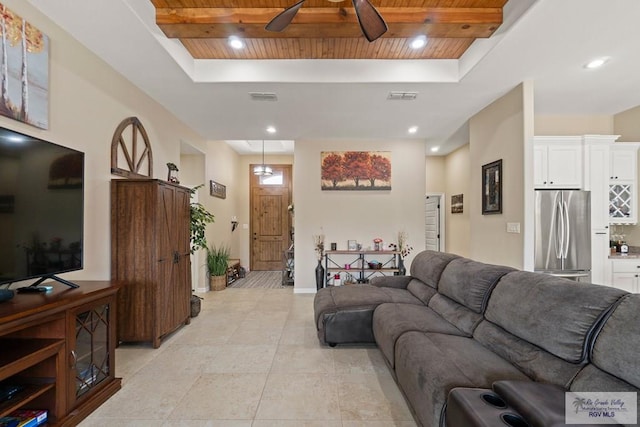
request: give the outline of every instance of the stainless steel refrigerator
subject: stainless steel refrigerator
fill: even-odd
[[[535,190],[535,271],[547,273],[580,281],[590,281],[591,259],[591,243],[590,192],[574,190]]]

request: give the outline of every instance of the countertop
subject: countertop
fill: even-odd
[[[616,260],[617,259],[640,259],[640,253],[630,253],[626,254],[616,253],[611,255],[607,258]]]

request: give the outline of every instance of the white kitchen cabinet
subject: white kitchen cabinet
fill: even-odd
[[[636,224],[638,219],[637,210],[637,154],[640,144],[634,143],[616,143],[611,146],[610,159],[609,184],[609,222],[613,224]]]
[[[631,145],[624,143],[619,143],[612,146],[610,158],[610,181],[636,181],[637,177],[637,145]]]
[[[583,163],[582,141],[580,137],[534,137],[534,187],[537,189],[581,189],[583,185],[582,177]]]
[[[585,166],[584,171],[584,190],[590,191],[591,197],[591,282],[596,284],[605,285],[611,285],[611,271],[608,257],[610,253],[609,228],[609,209],[610,149],[610,145],[617,139],[618,135],[584,135]]]
[[[608,257],[610,253],[610,248],[609,233],[607,229],[606,231],[592,231],[591,246],[591,283],[610,286],[612,281],[610,263]]]
[[[612,269],[612,286],[621,289],[634,293],[640,293],[640,259],[611,259]]]
[[[602,231],[607,230],[609,226],[609,195],[610,161],[610,147],[617,137],[614,135],[586,135],[584,138],[585,162],[584,189],[591,192],[591,230]]]

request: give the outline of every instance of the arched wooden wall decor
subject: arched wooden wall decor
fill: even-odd
[[[113,136],[111,146],[111,173],[128,178],[140,178],[153,177],[153,161],[151,145],[147,133],[140,121],[137,117],[130,117],[123,120],[116,129]],[[119,150],[126,160],[128,170],[118,167]],[[143,149],[139,154],[138,145],[138,133],[142,138],[144,145]],[[145,175],[139,171],[145,165],[145,159],[147,164],[147,174]],[[130,127],[131,129],[130,140],[124,132]]]

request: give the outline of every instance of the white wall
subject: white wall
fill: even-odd
[[[472,207],[470,197],[470,169],[469,144],[466,144],[453,152],[446,156],[446,195],[447,199],[446,226],[446,231],[445,235],[447,252],[454,253],[463,256],[468,257],[470,253],[470,212]],[[451,195],[463,194],[463,212],[456,214],[451,213],[450,205]]]
[[[469,205],[470,213],[470,255],[472,259],[489,263],[508,265],[517,268],[524,268],[525,200],[525,145],[529,143],[533,136],[533,95],[529,84],[521,84],[485,108],[470,119],[470,166],[471,174],[469,203],[465,202],[465,210]],[[502,188],[502,214],[482,215],[481,185],[482,181],[481,170],[483,165],[500,159],[503,161],[502,168],[503,177]],[[507,222],[520,223],[522,232],[518,234],[506,233]]]
[[[209,141],[206,145],[205,185],[206,189],[199,201],[215,216],[215,221],[207,227],[206,235],[209,245],[230,247],[232,258],[239,258],[239,252],[237,237],[237,232],[231,233],[231,216],[238,216],[238,206],[243,196],[243,185],[238,179],[240,172],[239,166],[241,157],[227,144],[223,141]],[[226,186],[226,199],[211,196],[209,190],[210,180]]]
[[[427,156],[425,160],[425,170],[426,168],[425,181],[426,186],[425,189],[427,193],[444,193],[446,190],[446,156]]]
[[[566,136],[592,134],[597,134],[606,135],[613,134],[613,116],[609,115],[535,115],[534,134],[539,136],[543,135]]]
[[[416,249],[408,259],[407,267],[414,254],[425,248],[424,233],[425,153],[424,143],[419,141],[296,141],[295,150],[294,176],[295,226],[296,292],[315,292],[316,287],[314,273],[317,264],[312,237],[323,232],[326,237],[325,244],[328,248],[330,242],[336,242],[339,249],[346,249],[347,240],[354,239],[362,243],[364,247],[372,245],[372,239],[379,237],[388,243],[397,241],[397,233],[402,230],[407,231],[409,243]],[[392,151],[392,191],[322,191],[320,187],[320,160],[322,151]]]
[[[102,280],[110,278],[110,203],[109,182],[113,177],[110,173],[110,145],[115,128],[124,119],[130,116],[138,116],[147,131],[152,145],[154,162],[154,174],[156,178],[166,179],[166,162],[175,162],[180,168],[180,140],[187,140],[204,150],[204,141],[165,109],[121,76],[29,4],[19,0],[4,0],[3,4],[25,18],[50,37],[50,57],[49,130],[41,130],[4,117],[0,117],[0,126],[9,128],[85,152],[85,185],[84,270],[62,276],[72,280],[91,279]]]

